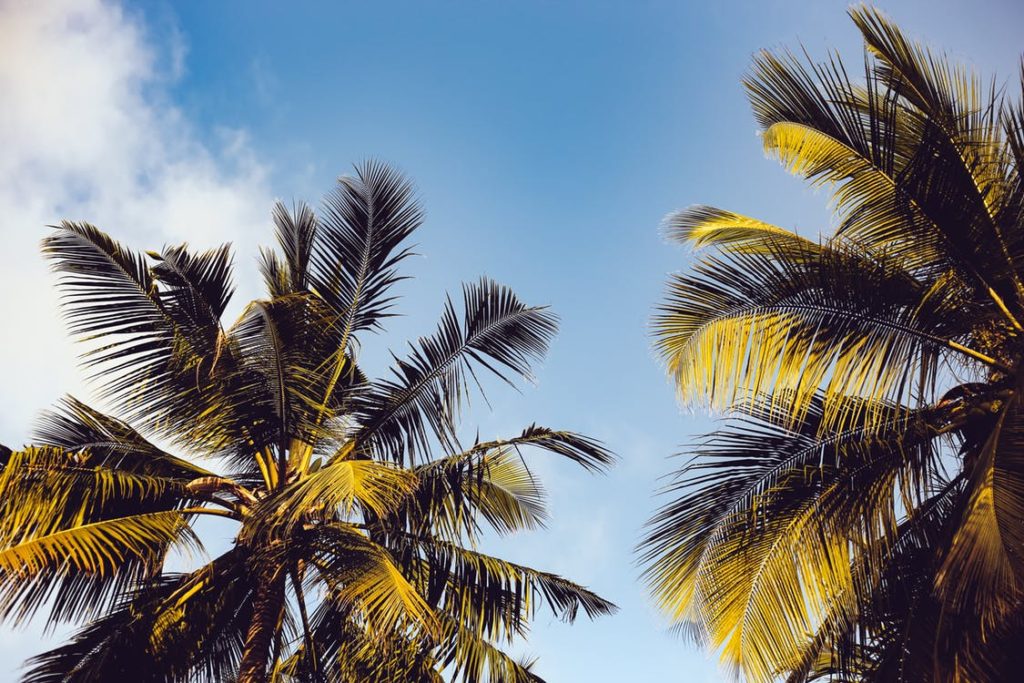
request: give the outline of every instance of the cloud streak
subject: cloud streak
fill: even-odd
[[[170,88],[183,72],[185,45],[173,34],[163,46],[152,40],[143,23],[116,4],[94,0],[43,2],[13,0],[0,4],[0,91],[5,94],[0,114],[0,220],[4,247],[0,252],[0,319],[5,320],[5,333],[0,340],[0,361],[6,386],[0,416],[0,441],[14,445],[24,441],[33,415],[66,391],[83,392],[56,307],[56,293],[37,246],[47,227],[64,218],[89,221],[139,249],[186,241],[202,247],[232,240],[244,250],[235,260],[249,267],[256,233],[265,235],[271,198],[267,185],[268,170],[255,156],[243,130],[200,130],[171,99]],[[254,278],[254,268],[244,267],[241,275]],[[242,281],[241,299],[253,283]]]

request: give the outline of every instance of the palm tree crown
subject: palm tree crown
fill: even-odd
[[[863,82],[852,81],[840,60],[808,65],[788,54],[760,53],[746,85],[766,150],[792,172],[830,191],[837,222],[833,236],[817,241],[739,214],[708,207],[692,207],[669,218],[672,239],[709,248],[690,274],[675,276],[655,322],[656,342],[683,397],[730,411],[733,417],[696,448],[696,456],[669,488],[677,498],[656,514],[644,546],[648,584],[665,611],[720,653],[746,680],[996,681],[1020,675],[1024,637],[1024,138],[1024,110],[1019,93],[1009,97],[960,66],[912,42],[877,10],[850,10],[868,49]]]
[[[317,214],[306,206],[274,208],[278,250],[263,250],[260,266],[269,297],[250,303],[230,328],[220,323],[232,292],[229,246],[196,254],[183,245],[139,255],[90,225],[64,222],[43,244],[58,275],[70,329],[88,344],[83,361],[118,418],[107,416],[70,397],[41,421],[34,446],[0,452],[0,617],[19,624],[44,607],[51,622],[88,621],[69,643],[31,659],[24,681],[31,683],[66,681],[442,681],[540,681],[500,647],[525,631],[533,611],[543,603],[564,619],[610,613],[614,606],[586,589],[555,575],[482,554],[475,544],[488,529],[500,534],[540,527],[545,519],[544,492],[525,462],[522,449],[541,449],[596,471],[611,463],[611,455],[592,438],[534,425],[509,438],[464,444],[456,428],[471,385],[488,372],[510,383],[545,353],[557,319],[544,308],[525,306],[510,290],[485,278],[464,286],[461,312],[448,300],[436,333],[419,339],[386,379],[370,380],[357,365],[358,344],[390,315],[406,241],[423,218],[408,181],[386,166],[370,162],[340,181]],[[238,523],[233,546],[192,572],[173,573],[163,567],[169,551],[201,548],[196,519],[216,515]]]

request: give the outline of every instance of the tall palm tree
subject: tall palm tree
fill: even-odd
[[[476,543],[487,531],[504,534],[543,526],[545,494],[524,460],[524,449],[540,449],[596,471],[611,463],[611,454],[587,436],[533,425],[510,438],[466,443],[456,430],[471,385],[488,372],[510,383],[545,353],[557,321],[547,309],[525,306],[510,290],[485,278],[464,286],[462,313],[448,299],[437,332],[419,339],[386,379],[369,380],[358,366],[358,345],[391,314],[399,266],[410,252],[404,243],[423,218],[408,182],[384,165],[369,162],[340,180],[318,214],[305,205],[273,208],[279,251],[263,250],[260,267],[269,295],[248,305],[230,328],[220,322],[232,292],[229,246],[196,253],[181,245],[143,255],[129,250],[89,224],[63,222],[43,244],[58,274],[70,329],[86,341],[85,365],[119,418],[107,416],[71,397],[42,419],[34,445],[0,455],[0,617],[19,624],[43,608],[52,622],[88,621],[69,643],[31,659],[24,682],[89,681],[540,681],[539,677],[500,648],[525,631],[538,604],[566,619],[610,613],[614,605],[567,579],[481,553]],[[171,551],[201,551],[198,520],[209,515],[236,522],[232,547],[193,571],[170,573],[164,563]]]
[[[746,680],[981,681],[1012,680],[1024,664],[1024,278],[1024,110],[1019,92],[1009,96],[948,59],[913,42],[879,12],[862,6],[850,12],[866,43],[864,81],[852,80],[841,60],[807,64],[788,53],[761,53],[745,82],[766,150],[792,172],[829,191],[837,220],[833,235],[817,240],[725,210],[694,206],[668,219],[672,239],[708,248],[690,274],[674,276],[654,324],[657,343],[683,398],[730,412],[725,424],[695,447],[694,457],[669,487],[675,498],[656,514],[642,548],[650,587],[659,604],[683,627],[714,649]]]

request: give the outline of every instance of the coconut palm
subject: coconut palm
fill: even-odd
[[[668,487],[674,498],[655,515],[643,546],[647,580],[657,601],[679,625],[705,643],[745,680],[990,681],[1015,679],[1024,663],[1024,368],[1024,110],[1019,90],[1009,97],[965,68],[909,40],[882,13],[864,7],[850,10],[867,46],[863,80],[853,80],[837,57],[816,65],[783,53],[760,53],[745,83],[766,151],[795,174],[830,192],[836,220],[832,235],[817,240],[725,210],[692,206],[667,220],[670,238],[707,249],[689,274],[674,276],[655,321],[657,346],[684,399],[729,412],[724,425],[694,447],[693,457]]]
[[[42,419],[32,446],[2,452],[0,476],[0,617],[18,625],[44,610],[50,622],[86,622],[69,643],[31,659],[24,681],[442,681],[539,681],[528,663],[511,658],[501,648],[524,632],[539,604],[572,621],[580,609],[591,617],[612,612],[612,604],[564,578],[484,554],[476,543],[485,535],[539,528],[545,520],[545,494],[523,458],[538,448],[594,471],[609,465],[612,457],[598,442],[578,434],[533,425],[508,438],[467,442],[456,427],[471,386],[489,372],[510,384],[545,353],[557,320],[546,308],[526,306],[508,289],[485,278],[464,286],[461,314],[449,298],[436,332],[418,340],[385,379],[370,380],[358,366],[358,346],[392,314],[393,290],[409,237],[423,216],[408,182],[384,164],[368,163],[341,179],[318,214],[305,205],[273,208],[279,250],[263,250],[260,266],[268,298],[251,302],[229,328],[220,323],[232,293],[229,246],[198,253],[179,245],[139,255],[89,224],[64,222],[44,242],[43,249],[58,274],[68,323],[86,345],[84,362],[115,419],[71,397]],[[202,554],[203,517],[233,520],[234,542],[212,560]],[[186,550],[203,559],[193,571],[169,572],[164,561]]]

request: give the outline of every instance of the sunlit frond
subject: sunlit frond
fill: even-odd
[[[337,523],[319,527],[311,535],[310,546],[314,554],[310,561],[323,578],[330,592],[330,599],[353,606],[362,616],[375,634],[382,635],[393,630],[401,631],[411,628],[432,636],[437,636],[437,616],[416,589],[406,578],[385,549],[348,525]]]
[[[941,360],[998,362],[957,342],[969,336],[971,325],[955,302],[929,294],[896,264],[869,260],[846,248],[821,248],[800,253],[788,248],[769,254],[730,254],[727,258],[707,257],[695,267],[695,275],[673,277],[668,298],[654,322],[657,345],[685,400],[708,399],[717,407],[727,408],[767,393],[799,417],[820,388],[829,396],[858,396],[873,401],[912,401],[929,398],[935,370]],[[838,412],[831,417],[841,422],[852,416]],[[835,406],[851,407],[858,404],[836,401]]]
[[[716,246],[739,252],[775,252],[791,241],[799,252],[812,252],[816,250],[817,244],[786,229],[735,213],[704,205],[697,205],[671,214],[665,221],[665,230],[669,239],[696,247]]]
[[[741,669],[749,680],[769,680],[792,667],[806,645],[806,634],[816,631],[821,610],[854,604],[874,575],[858,575],[850,567],[862,554],[872,572],[878,572],[881,553],[892,541],[899,499],[910,505],[927,495],[921,483],[936,465],[930,443],[935,430],[948,423],[949,415],[933,409],[915,413],[884,407],[883,428],[821,431],[824,408],[819,398],[801,424],[791,427],[786,413],[756,408],[750,417],[712,435],[669,491],[685,493],[661,510],[645,543],[648,581],[655,596],[675,620],[694,620],[726,662]]]
[[[295,524],[304,519],[320,517],[331,519],[340,514],[344,518],[349,518],[357,511],[366,511],[377,517],[386,516],[398,508],[404,498],[414,491],[417,481],[415,474],[387,463],[382,463],[371,460],[338,459],[283,489],[276,498],[267,501],[266,506],[270,511],[279,508],[284,511],[278,514],[282,519],[272,519],[273,524]]]

